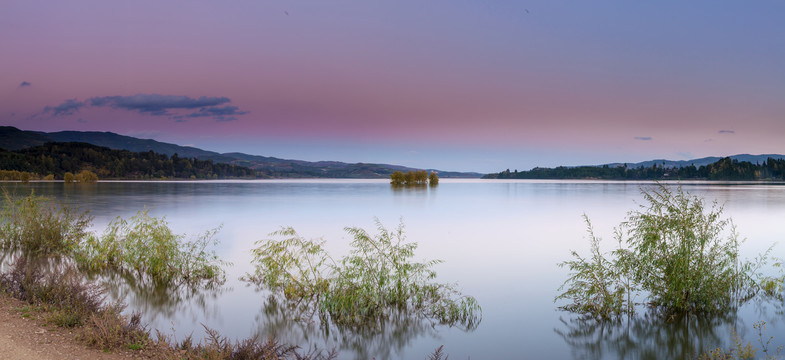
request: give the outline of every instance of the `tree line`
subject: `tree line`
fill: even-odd
[[[151,151],[145,152],[133,152],[125,150],[115,150],[85,143],[59,143],[53,142],[39,146],[13,151],[0,149],[0,169],[7,172],[9,176],[30,177],[34,179],[64,179],[69,172],[75,181],[93,180],[92,176],[82,170],[92,172],[100,179],[132,179],[136,180],[157,179],[213,179],[236,178],[253,178],[259,176],[259,172],[249,168],[225,163],[215,163],[211,160],[201,160],[194,158],[183,158],[174,153],[171,157]]]
[[[613,180],[666,180],[670,179],[689,180],[720,180],[743,181],[772,180],[785,180],[785,159],[779,159],[769,158],[761,164],[744,161],[740,161],[727,157],[710,164],[698,167],[694,165],[682,167],[666,167],[660,164],[647,167],[630,168],[625,165],[615,167],[603,166],[593,166],[542,168],[538,167],[528,171],[512,171],[508,169],[499,173],[488,174],[482,177],[488,179],[590,179]]]

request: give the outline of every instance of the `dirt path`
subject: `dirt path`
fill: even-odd
[[[42,326],[43,322],[40,318],[40,314],[35,312],[21,311],[27,304],[0,292],[0,360],[25,360],[30,359],[53,360],[65,359],[104,360],[134,359],[139,358],[138,354],[130,353],[116,353],[108,354],[98,350],[90,349],[76,341],[72,332],[68,330],[51,326]]]

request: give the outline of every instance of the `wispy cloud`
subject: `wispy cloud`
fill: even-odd
[[[215,106],[213,107],[206,107],[199,109],[199,111],[187,115],[187,117],[220,117],[240,115],[247,114],[247,111],[239,111],[239,108],[236,106],[225,106],[221,107]]]
[[[168,111],[174,109],[193,109],[214,106],[224,104],[232,101],[228,98],[224,97],[205,97],[193,98],[186,96],[151,94],[138,94],[131,96],[116,96],[94,97],[89,99],[90,105],[99,107],[108,106],[114,108],[136,111],[153,115],[169,115]]]
[[[216,116],[214,118],[216,122],[227,122],[234,121],[238,120],[238,118],[233,116]]]
[[[32,84],[31,83],[27,81],[23,81],[19,86],[19,88],[28,87],[30,87]]]
[[[72,115],[77,112],[78,112],[80,108],[85,107],[87,103],[78,101],[75,99],[69,99],[59,105],[53,107],[49,106],[46,106],[43,111],[45,113],[52,112],[54,116],[61,116]]]
[[[634,137],[635,140],[646,141],[651,141],[652,139],[652,137]]]
[[[103,107],[139,112],[141,114],[157,116],[168,116],[178,122],[187,122],[186,118],[211,117],[218,122],[232,121],[237,120],[237,116],[247,114],[249,111],[241,111],[238,106],[226,105],[232,101],[226,97],[211,97],[203,96],[196,98],[178,95],[144,94],[139,94],[130,96],[112,96],[92,97],[85,101],[79,102],[73,99],[54,107],[46,106],[44,112],[52,112],[55,116],[72,115],[84,106]],[[195,109],[199,110],[183,115],[182,112]]]
[[[719,130],[718,133],[721,134],[735,134],[735,131],[733,130]]]

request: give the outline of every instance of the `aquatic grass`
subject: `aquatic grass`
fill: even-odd
[[[743,338],[739,336],[735,329],[731,327],[731,347],[724,349],[719,347],[707,352],[698,355],[696,359],[703,360],[730,360],[753,359],[761,358],[769,360],[780,359],[785,355],[785,346],[777,346],[774,342],[774,336],[766,337],[766,321],[754,322],[753,327],[757,333],[757,344],[753,345],[752,340],[745,343]],[[760,351],[762,357],[757,356]]]
[[[685,314],[722,313],[734,308],[757,294],[762,287],[772,293],[781,288],[777,287],[777,278],[768,278],[757,273],[767,261],[772,247],[752,261],[741,260],[739,256],[740,238],[730,219],[722,218],[723,208],[715,203],[708,207],[700,197],[690,195],[679,188],[674,190],[659,184],[655,189],[641,190],[645,203],[631,212],[614,232],[620,247],[606,258],[599,248],[600,240],[594,236],[590,221],[585,217],[590,237],[592,258],[586,259],[572,250],[573,260],[562,262],[560,266],[569,268],[570,276],[559,289],[560,293],[554,300],[568,300],[573,302],[560,308],[605,319],[625,313],[632,313],[634,308],[631,294],[639,292],[646,294],[649,307],[666,318],[672,319]]]
[[[142,210],[128,220],[118,217],[111,222],[102,236],[89,236],[82,243],[75,255],[75,259],[80,266],[91,271],[110,270],[133,273],[139,278],[148,277],[159,284],[182,283],[194,284],[204,281],[224,282],[224,271],[222,266],[229,264],[220,260],[214,251],[208,251],[206,247],[217,245],[217,240],[213,239],[219,229],[213,229],[189,241],[185,241],[183,235],[175,234],[168,225],[165,219],[150,216],[147,210]]]
[[[12,197],[4,188],[3,192],[2,209],[0,209],[0,249],[5,254],[11,254],[20,253],[27,256],[69,255],[88,234],[87,228],[91,225],[92,219],[88,212],[79,210],[47,198],[32,194],[26,197]]]
[[[244,280],[267,288],[283,296],[290,308],[302,309],[304,320],[316,314],[324,321],[330,321],[341,326],[362,327],[375,327],[393,312],[401,312],[416,317],[425,317],[450,325],[460,324],[470,329],[476,327],[481,319],[481,309],[475,298],[462,295],[452,285],[435,283],[436,273],[431,268],[442,261],[436,260],[421,262],[412,261],[417,244],[405,241],[403,225],[399,225],[395,230],[387,230],[376,218],[377,234],[373,236],[362,228],[348,227],[344,230],[353,237],[350,253],[339,261],[333,260],[323,248],[323,240],[308,240],[300,236],[291,228],[285,228],[270,235],[281,239],[268,239],[257,242],[257,246],[253,251],[255,272],[244,275]]]
[[[601,319],[609,319],[619,314],[633,312],[630,295],[633,291],[626,275],[627,268],[620,259],[626,258],[626,253],[620,250],[617,252],[618,258],[608,258],[601,252],[600,245],[601,239],[595,236],[590,219],[584,214],[590,245],[590,258],[585,258],[575,251],[570,251],[573,259],[558,264],[559,267],[568,267],[571,272],[570,276],[558,290],[565,290],[555,300],[567,299],[572,303],[560,307],[566,310],[579,313],[587,313]]]

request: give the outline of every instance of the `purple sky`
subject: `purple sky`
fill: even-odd
[[[749,153],[785,153],[785,2],[781,1],[467,1],[463,0],[417,1],[320,0],[308,1],[8,1],[0,2],[0,124],[41,131],[78,130],[109,131],[223,152],[235,151],[286,158],[392,163],[417,167],[484,172],[545,166],[632,162],[656,158],[681,159]]]

